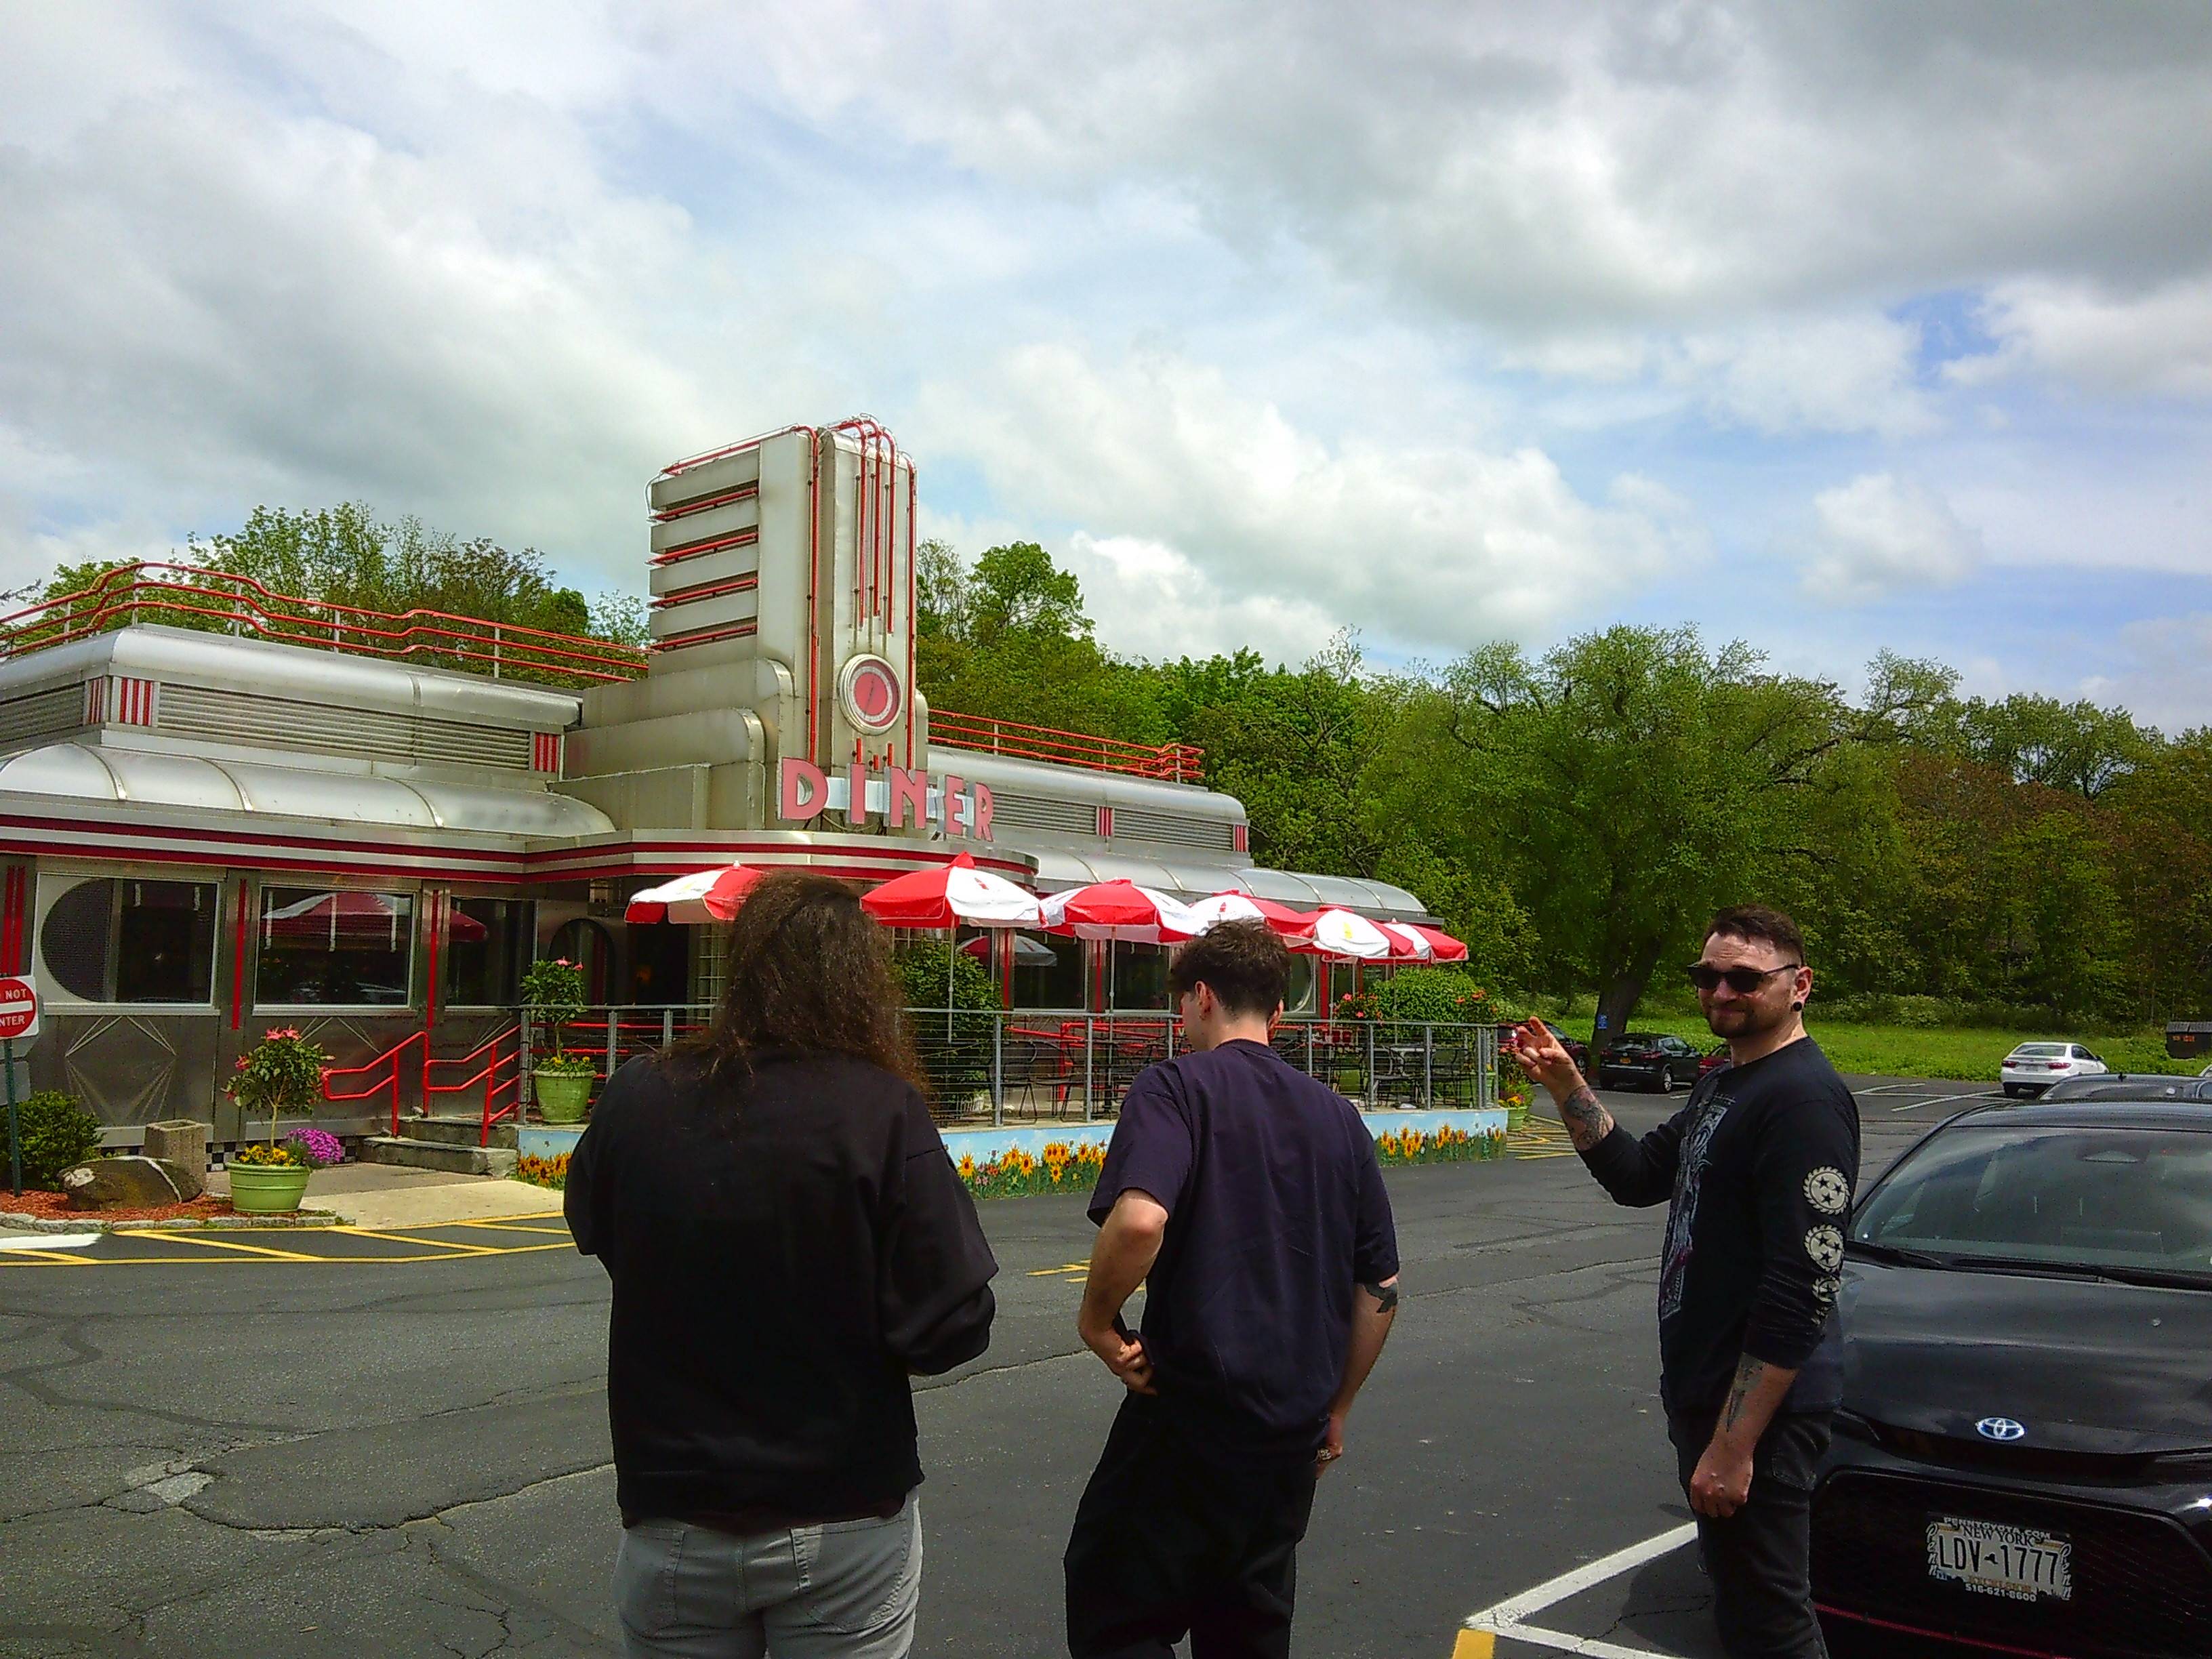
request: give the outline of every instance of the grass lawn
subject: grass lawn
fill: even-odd
[[[1849,1073],[1996,1082],[2002,1058],[2021,1042],[2041,1039],[2080,1041],[2115,1072],[2193,1073],[2202,1068],[2203,1061],[2177,1061],[2166,1055],[2163,1030],[2151,1027],[2132,1034],[2096,1036],[2057,1030],[2039,1032],[1981,1028],[1923,1028],[1821,1021],[1815,1004],[1807,1027],[1838,1071]],[[1633,1030],[1676,1035],[1705,1048],[1716,1041],[1696,1011],[1646,1006],[1632,1021]],[[1595,1009],[1594,999],[1583,999],[1558,1022],[1571,1034],[1586,1039]]]

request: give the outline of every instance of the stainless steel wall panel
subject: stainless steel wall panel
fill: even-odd
[[[75,729],[82,724],[84,695],[82,685],[70,684],[0,701],[0,749],[11,749],[44,738]]]
[[[127,1012],[75,1013],[50,1009],[31,1056],[33,1087],[58,1089],[70,1094],[110,1132],[111,1144],[143,1138],[112,1132],[131,1130],[167,1117],[185,1117],[213,1122],[218,1049],[227,1031],[219,1016],[208,1012],[188,1013],[149,1008]]]
[[[650,534],[650,549],[654,555],[758,531],[759,505],[757,498],[745,498],[653,525]]]
[[[757,447],[717,460],[706,462],[676,474],[654,479],[648,489],[648,506],[654,514],[674,511],[686,504],[755,484],[760,477],[761,448]]]
[[[439,762],[529,770],[532,758],[531,731],[434,717],[336,706],[293,698],[167,683],[161,689],[156,729],[178,735],[402,763]]]

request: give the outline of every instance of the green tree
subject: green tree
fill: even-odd
[[[1516,646],[1497,645],[1470,653],[1417,700],[1405,729],[1421,766],[1400,766],[1401,809],[1443,843],[1459,823],[1465,863],[1504,870],[1552,951],[1554,975],[1597,987],[1600,1034],[1625,1029],[1666,951],[1694,950],[1697,929],[1719,904],[1753,896],[1780,862],[1816,854],[1802,842],[1803,802],[1839,749],[1898,736],[1899,716],[1928,694],[1920,675],[1877,670],[1874,695],[1855,709],[1830,683],[1765,673],[1760,655],[1738,641],[1709,652],[1694,630],[1622,627],[1580,637],[1532,662]]]

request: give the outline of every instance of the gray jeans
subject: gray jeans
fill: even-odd
[[[684,1659],[903,1659],[912,1647],[923,1554],[918,1496],[910,1493],[895,1517],[842,1522],[743,1537],[675,1522],[646,1521],[624,1530],[617,1558],[614,1592],[628,1655]]]

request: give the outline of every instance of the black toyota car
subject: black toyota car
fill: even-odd
[[[1812,1563],[1815,1597],[1839,1649],[1887,1650],[1913,1634],[1974,1651],[2083,1659],[2201,1659],[2212,1653],[2212,1103],[2104,1099],[1972,1109],[1934,1129],[1866,1194],[1849,1222],[1840,1298],[1846,1369],[1844,1404],[1814,1504]]]

